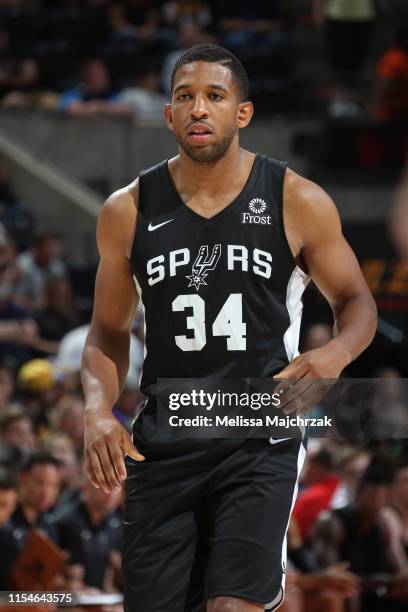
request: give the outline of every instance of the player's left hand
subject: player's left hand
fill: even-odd
[[[281,381],[274,392],[281,395],[280,407],[286,415],[295,412],[301,414],[305,413],[318,403],[335,383],[344,368],[344,362],[336,351],[333,351],[329,345],[308,351],[297,357],[285,368],[273,377]]]

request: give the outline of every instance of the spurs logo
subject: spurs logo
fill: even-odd
[[[207,285],[205,280],[209,272],[215,269],[221,255],[221,244],[216,244],[213,248],[211,255],[209,255],[209,248],[207,244],[200,247],[197,257],[194,262],[192,268],[192,274],[185,277],[190,281],[188,287],[194,286],[198,292],[201,285]]]

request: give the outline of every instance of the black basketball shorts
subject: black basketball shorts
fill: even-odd
[[[294,438],[271,444],[268,439],[235,439],[191,440],[171,446],[154,442],[147,444],[140,432],[134,431],[134,442],[147,458],[141,464],[126,456],[127,471],[122,568],[124,584],[125,612],[198,612],[205,609],[205,600],[219,596],[229,596],[266,604],[272,611],[283,601],[286,563],[286,533],[297,490],[297,482],[306,452],[304,441]],[[137,421],[136,430],[141,427],[140,422],[150,418],[146,416]]]

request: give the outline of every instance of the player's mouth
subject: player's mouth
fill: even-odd
[[[188,134],[191,139],[195,142],[202,144],[206,144],[211,138],[213,133],[211,129],[208,126],[200,124],[196,124],[190,128]]]

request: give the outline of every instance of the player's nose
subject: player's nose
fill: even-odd
[[[204,117],[208,117],[208,108],[207,108],[205,103],[203,97],[199,96],[196,96],[195,100],[194,98],[194,103],[191,109],[191,116],[196,120]]]

